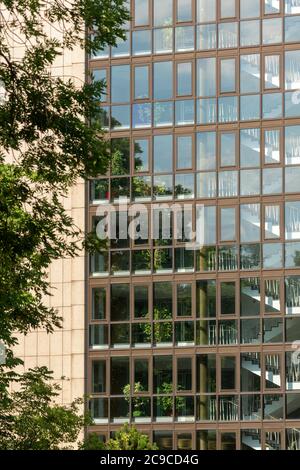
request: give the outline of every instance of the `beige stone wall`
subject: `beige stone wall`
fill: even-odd
[[[84,274],[85,266],[83,252],[78,258],[58,260],[52,264],[49,274],[50,281],[53,288],[53,296],[45,300],[45,304],[58,309],[59,313],[63,318],[63,328],[55,330],[53,334],[48,334],[41,329],[30,333],[24,337],[19,334],[19,344],[15,349],[16,355],[24,360],[25,369],[43,365],[54,371],[54,379],[61,384],[62,392],[58,402],[68,405],[73,399],[84,396],[84,347],[85,327],[84,294]],[[66,203],[67,212],[73,217],[76,224],[84,230],[84,182],[79,182],[73,189]],[[64,376],[69,380],[60,380]]]

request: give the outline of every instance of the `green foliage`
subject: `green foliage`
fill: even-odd
[[[55,310],[44,305],[43,298],[52,295],[46,274],[48,268],[55,259],[76,256],[83,247],[96,251],[105,248],[94,236],[85,233],[78,228],[65,209],[65,200],[74,184],[80,178],[94,177],[106,171],[110,160],[110,148],[97,117],[99,113],[99,101],[104,88],[101,82],[85,83],[59,76],[52,75],[49,69],[62,54],[68,55],[73,48],[81,48],[82,55],[116,44],[117,38],[124,38],[124,22],[130,18],[124,0],[75,0],[66,3],[59,0],[4,0],[1,4],[1,11],[7,9],[11,22],[1,21],[0,32],[0,83],[5,95],[0,104],[0,217],[0,305],[1,309],[0,326],[0,338],[9,350],[16,342],[14,332],[27,333],[30,329],[43,328],[48,332],[61,325],[61,319]],[[15,42],[24,46],[24,54],[16,58],[12,53],[11,45]],[[49,36],[50,25],[57,34]]]
[[[61,390],[59,385],[54,383],[52,374],[44,367],[29,370],[21,376],[8,377],[5,384],[1,375],[0,400],[0,450],[55,450],[63,447],[70,448],[70,443],[75,442],[82,426],[89,423],[89,418],[81,415],[82,400],[76,400],[68,407],[53,403]],[[17,387],[15,391],[8,389],[13,381]]]
[[[105,448],[105,444],[100,440],[98,435],[95,433],[89,433],[85,440],[79,446],[79,450],[104,450]]]
[[[105,445],[105,450],[158,450],[157,446],[155,444],[151,444],[148,436],[141,433],[133,426],[130,426],[126,423],[116,434],[115,438],[109,440]]]
[[[132,416],[135,418],[144,417],[148,415],[147,411],[147,407],[149,399],[146,397],[139,396],[135,396],[132,400]],[[130,388],[130,384],[127,384],[123,389],[123,393],[126,401],[130,404],[130,395],[131,397]],[[134,394],[137,394],[145,392],[144,388],[140,382],[136,382],[134,385]]]
[[[51,374],[45,368],[30,370],[22,376],[16,373],[14,367],[23,362],[13,356],[13,346],[17,344],[16,332],[23,333],[42,327],[49,333],[61,325],[61,318],[56,310],[45,305],[44,301],[52,292],[46,272],[53,261],[62,258],[76,256],[84,247],[97,251],[104,248],[96,238],[78,228],[66,210],[65,200],[78,179],[94,177],[107,171],[111,153],[99,119],[99,102],[104,90],[103,82],[82,83],[79,77],[72,78],[51,74],[51,67],[63,54],[70,55],[72,50],[79,47],[84,61],[86,54],[116,44],[117,39],[125,37],[123,27],[129,16],[124,0],[73,0],[67,3],[56,0],[2,0],[1,5],[0,42],[0,292],[0,340],[6,347],[7,355],[6,364],[0,367],[0,449],[54,449],[75,440],[86,419],[79,414],[80,401],[76,401],[67,408],[52,403],[59,391],[59,387],[50,384]],[[12,393],[10,386],[15,381],[20,388]]]

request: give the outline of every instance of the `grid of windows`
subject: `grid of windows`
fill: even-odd
[[[106,250],[90,256],[88,289],[89,355],[88,379],[91,411],[95,424],[90,428],[106,440],[123,422],[132,421],[163,449],[237,449],[300,450],[300,369],[295,357],[295,344],[300,341],[300,104],[300,0],[130,0],[132,22],[126,26],[127,40],[94,55],[89,62],[92,80],[103,80],[105,85],[99,107],[99,117],[110,138],[112,158],[108,173],[89,182],[89,227],[99,233],[106,230],[105,206],[110,203],[115,209],[115,230]],[[203,227],[201,246],[188,247],[198,226]],[[121,204],[141,204],[137,212],[129,212],[117,206]],[[186,216],[189,230],[183,229],[182,222]],[[174,213],[167,205],[174,202],[177,208]]]
[[[282,52],[266,53],[254,52],[232,57],[224,56],[224,58],[215,56],[198,58],[156,61],[145,65],[112,65],[107,68],[95,68],[102,66],[97,62],[92,70],[93,80],[105,80],[106,90],[102,97],[103,104],[99,116],[103,125],[114,130],[155,128],[177,126],[205,125],[219,123],[227,123],[285,118],[300,117],[300,107],[296,96],[300,83],[300,69],[299,48]]]

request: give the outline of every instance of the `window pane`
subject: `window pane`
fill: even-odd
[[[218,33],[219,47],[220,48],[233,48],[237,47],[238,39],[238,24],[237,22],[229,23],[225,22],[227,23],[219,23]]]
[[[129,357],[112,357],[111,360],[111,391],[110,389],[112,395],[123,395],[124,387],[130,383],[129,368]]]
[[[285,90],[299,89],[300,85],[300,65],[299,50],[295,51],[289,51],[285,52]]]
[[[276,14],[280,12],[280,0],[264,0],[264,13],[267,14]]]
[[[269,19],[263,20],[263,43],[264,45],[269,44],[273,44],[282,42],[282,19],[280,18],[276,18],[272,19]]]
[[[220,0],[221,4],[221,18],[235,17],[236,15],[235,11],[236,1],[234,0]]]
[[[265,130],[264,133],[265,156],[265,163],[268,164],[272,164],[279,163],[281,159],[281,148],[280,144],[281,134],[279,130]]]
[[[199,206],[197,207],[196,222],[196,230],[199,231],[199,240],[200,244],[207,245],[212,245],[216,243],[216,207],[212,206],[208,206],[204,207]]]
[[[134,141],[134,157],[135,171],[142,172],[150,171],[149,170],[149,143],[148,139],[139,139]]]
[[[129,320],[130,298],[129,284],[115,284],[111,286],[111,321],[120,321]]]
[[[147,359],[135,359],[134,362],[134,382],[135,384],[139,383],[140,384],[139,391],[148,391],[149,389],[149,381],[148,374],[149,364]]]
[[[272,313],[276,314],[280,313],[281,309],[280,292],[280,281],[275,279],[271,280],[267,279],[266,281],[265,279],[265,294],[264,311],[267,313]]]
[[[260,164],[260,129],[247,129],[240,131],[240,163],[241,167],[258,167]]]
[[[216,0],[197,0],[197,21],[201,23],[202,22],[216,21]]]
[[[219,173],[219,186],[218,190],[219,194],[219,197],[232,197],[237,196],[238,190],[238,172],[234,171],[224,171]]]
[[[275,88],[279,88],[280,86],[280,56],[278,55],[274,55],[270,56],[266,56],[265,59],[265,88],[270,89]]]
[[[269,206],[265,206],[265,238],[268,239],[273,239],[280,238],[280,206],[275,206],[271,205]]]
[[[252,20],[250,21],[241,21],[240,24],[240,47],[260,45],[260,21],[258,20]],[[248,1],[247,3],[249,3],[249,0]]]
[[[221,208],[221,241],[231,241],[236,239],[236,212],[235,208]]]
[[[112,103],[117,103],[115,102],[121,103],[130,101],[130,65],[121,65],[119,66],[111,66],[111,99]]]
[[[111,128],[117,130],[125,129],[129,129],[130,127],[130,106],[125,106],[122,105],[118,106],[112,106],[111,109]]]
[[[96,361],[92,361],[92,389],[93,393],[105,393],[106,389],[106,360],[98,360]]]
[[[236,385],[236,358],[232,356],[224,356],[226,357],[221,357],[221,389],[224,390],[231,390],[235,389]]]
[[[259,316],[260,312],[261,293],[260,290],[260,282],[259,278],[247,278],[241,279],[240,288],[240,316]]]
[[[299,220],[300,208],[300,204],[299,200],[294,202],[286,202],[285,207],[285,236],[286,240],[292,240],[299,239],[300,237],[300,225]]]
[[[240,196],[256,195],[260,194],[260,170],[241,170],[240,175]]]
[[[285,0],[285,13],[288,14],[299,14],[300,12],[300,4],[299,0]]]
[[[177,316],[187,317],[192,316],[192,284],[178,284],[177,287]]]
[[[206,58],[204,59],[197,59],[197,96],[203,96],[201,97],[212,96],[216,95],[216,58]]]
[[[190,173],[186,174],[177,174],[175,177],[175,197],[178,199],[189,199],[194,198],[194,174]]]
[[[181,27],[177,27],[175,30],[175,48],[176,52],[180,52],[193,51],[195,47],[194,42],[194,27],[192,26],[183,26]]]
[[[184,357],[186,358],[178,358],[177,361],[177,391],[188,391],[192,390],[192,359],[188,357]]]
[[[248,352],[244,353],[241,353],[241,392],[261,392],[261,366],[260,353],[256,352]]]
[[[173,79],[172,73],[173,68],[172,66],[172,62],[158,62],[153,64],[154,68],[154,99],[167,99],[172,98],[173,94],[173,89],[172,85]]]
[[[240,83],[241,93],[255,93],[260,91],[260,54],[251,54],[247,55],[241,55],[241,78]]]
[[[235,79],[236,81],[236,60],[234,59],[222,59],[220,63],[221,65],[221,80],[220,89],[221,93],[232,92],[236,91]]]
[[[260,241],[260,204],[246,204],[240,206],[241,226],[240,228],[241,232],[241,242],[251,242]]]
[[[266,269],[275,269],[282,268],[283,266],[283,257],[282,248],[283,248],[282,244],[278,243],[271,243],[267,243],[263,245],[263,268]]]
[[[154,18],[154,25],[157,26],[164,26],[172,24],[173,8],[173,0],[164,0],[163,4],[160,0],[153,0]]]
[[[154,319],[159,320],[159,319],[172,318],[172,284],[169,282],[159,282],[154,284],[154,293],[153,291],[154,299],[154,309],[153,307],[154,315]]]
[[[264,332],[263,342],[272,344],[273,343],[279,343],[283,342],[283,320],[279,318],[266,318],[268,319],[264,319],[263,323],[264,327]]]
[[[216,49],[217,45],[217,29],[216,24],[205,24],[201,25],[197,25],[197,49],[200,50],[205,50]]]
[[[213,280],[204,280],[202,281],[197,281],[196,290],[196,316],[199,318],[216,318],[216,282]]]
[[[267,195],[270,194],[278,194],[282,192],[283,186],[283,173],[281,168],[273,168],[271,169],[264,169],[263,172],[263,194]]]
[[[261,400],[261,396],[256,394],[254,395],[242,395],[241,398],[241,420],[246,421],[259,421],[262,419]]]
[[[221,133],[221,138],[220,143],[221,147],[220,151],[221,159],[220,163],[222,167],[233,166],[235,166],[236,162],[236,134],[234,133]]]
[[[197,393],[216,393],[216,354],[198,354],[197,357],[197,361],[196,365],[197,371],[196,375],[197,385]]]
[[[210,170],[216,168],[216,132],[202,132],[197,134],[197,170]]]
[[[134,317],[137,318],[148,318],[149,316],[148,301],[148,287],[146,286],[134,286]]]
[[[300,126],[287,126],[285,129],[285,163],[288,165],[295,165],[300,164]]]
[[[106,315],[106,289],[102,287],[98,288],[93,288],[92,291],[92,319],[95,320],[101,320],[105,319]]]
[[[272,119],[282,117],[283,103],[282,93],[269,93],[263,95],[263,119]]]
[[[173,29],[171,28],[162,28],[158,29],[154,29],[154,53],[158,54],[161,53],[171,53],[173,50]]]
[[[240,17],[242,18],[246,18],[259,17],[260,15],[260,0],[252,0],[250,3],[249,0],[240,0]]]
[[[135,67],[134,72],[135,70],[135,85],[134,83],[135,91],[134,98],[137,99],[144,99],[149,98],[149,70],[148,66],[143,66],[141,67]]]
[[[116,46],[111,47],[111,53],[112,57],[125,57],[130,55],[130,33],[126,31],[125,36],[125,41],[121,38],[117,38],[116,42]]]
[[[241,320],[241,343],[244,344],[259,344],[261,341],[260,320],[261,319],[249,319],[245,320]]]
[[[299,42],[300,36],[299,30],[300,22],[300,16],[296,16],[294,17],[286,17],[285,20],[285,42],[289,43],[290,42]]]
[[[291,394],[287,394],[286,397],[286,419],[299,420],[300,418],[300,394],[293,393]]]
[[[153,361],[153,386],[155,394],[172,394],[173,390],[172,356],[154,356]]]
[[[261,106],[260,104],[261,100],[261,96],[259,95],[247,95],[245,96],[241,96],[240,99],[240,120],[243,121],[257,120],[260,119],[260,115],[261,111],[260,110]]]
[[[172,171],[173,167],[173,139],[171,135],[166,135],[162,136],[154,136],[153,162],[154,172],[156,173],[160,173]]]
[[[281,388],[281,364],[280,355],[278,354],[266,354],[265,357],[265,372],[264,370],[265,376],[264,375],[265,383],[265,388],[268,389],[276,389]]]
[[[179,136],[181,137],[177,137],[177,169],[181,169],[192,168],[192,137],[190,136]]]
[[[236,299],[236,286],[235,282],[222,282],[221,285],[221,315],[235,315],[236,309],[235,301]]]
[[[149,24],[149,0],[135,0],[135,9],[134,14],[135,22],[135,26],[140,26]]]
[[[151,54],[152,47],[151,46],[151,31],[149,30],[142,30],[138,31],[133,31],[132,34],[132,52],[135,56]]]
[[[180,96],[184,96],[191,95],[192,93],[192,63],[190,62],[183,62],[185,63],[181,63],[177,64],[177,95]]]
[[[180,22],[184,22],[191,21],[192,19],[192,0],[177,0],[177,21]]]

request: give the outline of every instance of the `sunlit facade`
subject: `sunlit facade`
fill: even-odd
[[[89,430],[97,432],[100,439],[107,439],[125,422],[132,422],[163,449],[226,450],[300,449],[300,359],[297,354],[300,340],[300,0],[130,0],[132,21],[127,26],[127,41],[98,53],[89,59],[89,69],[95,80],[106,80],[107,88],[100,104],[100,119],[107,132],[114,155],[109,173],[88,183],[87,217],[89,228],[95,227],[100,219],[97,208],[111,203],[117,210],[117,232],[106,253],[91,255],[87,268],[87,386],[94,423]],[[204,228],[203,245],[194,249],[188,248],[189,234],[174,237],[175,219],[186,204],[190,209],[192,231],[200,211]],[[149,232],[136,239],[122,239],[122,233],[135,219],[117,204],[121,202],[128,205],[141,204],[139,226],[149,225]],[[162,215],[171,223],[168,233],[161,227]],[[154,241],[151,234],[157,219],[159,235]],[[178,209],[176,216],[169,207],[175,203]],[[150,214],[150,208],[159,213],[156,220]]]

